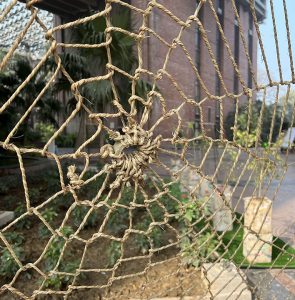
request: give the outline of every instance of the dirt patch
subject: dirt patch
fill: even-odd
[[[116,299],[149,299],[157,297],[198,296],[204,296],[206,291],[200,276],[200,271],[193,268],[186,268],[183,266],[178,258],[173,258],[166,261],[159,262],[152,266],[142,275],[134,275],[132,278],[115,280],[112,285],[108,290],[97,290],[99,291],[92,290],[88,291],[85,289],[84,291],[74,292],[70,299],[76,300],[81,299],[82,296],[90,300],[98,299],[98,294],[103,299],[115,300]]]
[[[200,275],[200,271],[193,268],[186,268],[176,256],[179,250],[177,247],[169,247],[166,249],[155,253],[151,256],[147,254],[143,255],[135,245],[132,237],[124,246],[124,259],[114,272],[108,264],[107,252],[110,245],[110,240],[106,239],[99,239],[88,247],[83,264],[82,269],[87,271],[81,273],[73,286],[73,290],[68,299],[78,300],[84,298],[88,300],[101,299],[130,299],[134,298],[145,299],[149,299],[154,297],[177,296],[202,296],[205,291]],[[33,262],[40,256],[48,240],[39,240],[37,221],[34,227],[24,232],[25,241],[23,246],[26,257],[24,263]],[[25,272],[23,271],[12,286],[17,289],[30,298],[34,290],[38,290],[42,281],[42,276],[37,272],[31,269]],[[68,251],[71,252],[71,257],[67,257],[67,261],[82,258],[84,246],[82,242],[74,241],[69,245]],[[56,295],[52,295],[38,296],[37,299],[48,300],[56,300],[63,299],[63,295]],[[14,295],[7,291],[6,293],[1,295],[1,300],[13,300],[21,298]],[[95,229],[85,229],[82,234],[89,236],[95,233]],[[0,277],[0,285],[8,283],[6,279]],[[37,266],[44,272],[42,261]],[[171,233],[167,232],[167,238],[171,239]],[[67,291],[68,287],[64,286],[62,290]]]
[[[179,220],[175,217],[177,201],[164,196],[156,201],[151,201],[156,193],[152,188],[148,188],[148,202],[144,203],[144,195],[139,193],[136,197],[136,205],[130,205],[135,191],[127,187],[122,193],[119,203],[115,202],[120,191],[114,191],[106,204],[97,206],[87,217],[87,222],[82,221],[90,208],[88,198],[93,200],[104,179],[98,179],[76,191],[78,199],[82,202],[73,208],[76,199],[70,194],[60,195],[45,204],[48,198],[56,193],[60,188],[58,174],[52,173],[42,178],[29,181],[31,203],[36,207],[41,205],[38,211],[51,227],[48,236],[42,220],[33,214],[21,219],[4,233],[11,234],[10,239],[19,239],[16,247],[21,248],[21,252],[18,256],[23,265],[36,264],[36,269],[31,267],[17,274],[12,284],[13,289],[0,294],[0,299],[7,300],[23,299],[15,294],[17,290],[28,298],[40,291],[46,293],[33,298],[40,300],[55,300],[64,299],[64,295],[68,293],[68,299],[129,299],[133,298],[148,299],[155,297],[174,296],[202,296],[205,292],[200,276],[200,272],[192,267],[188,268],[184,266],[179,258],[179,241],[180,226]],[[21,216],[25,211],[25,206],[19,212],[19,205],[24,202],[22,189],[15,186],[6,191],[2,191],[0,198],[1,205],[17,212]],[[52,232],[58,230],[62,224],[62,229],[70,228],[71,232],[62,232],[64,238],[56,236],[52,238]],[[0,286],[10,283],[13,276],[0,276]],[[180,200],[182,196],[180,189],[175,187],[172,194]],[[44,274],[55,280],[43,286],[45,279]],[[59,259],[59,265],[56,270],[60,275],[54,275],[50,271],[54,269]],[[108,190],[104,190],[101,200],[107,195]],[[64,247],[64,251],[62,257],[59,252]],[[61,281],[53,276],[64,277]],[[17,232],[21,238],[12,235]],[[71,270],[70,265],[77,263]],[[3,241],[0,246],[4,247]]]

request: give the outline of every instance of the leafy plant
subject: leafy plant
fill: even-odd
[[[160,200],[164,205],[166,209],[170,214],[174,214],[177,213],[178,209],[178,203],[173,198],[173,197],[179,200],[182,199],[183,192],[181,191],[180,184],[179,182],[173,182],[173,183],[168,185],[169,192],[161,197]]]
[[[276,177],[282,170],[284,162],[279,153],[281,146],[282,140],[279,138],[277,142],[270,145],[266,143],[263,144],[263,148],[259,151],[260,153],[260,157],[256,159],[252,159],[252,160],[248,166],[248,170],[254,170],[255,174],[256,185],[258,186],[257,195],[259,198],[262,194],[262,188],[266,180],[272,176]]]
[[[48,208],[47,210],[46,208],[42,214],[42,216],[49,224],[53,222],[54,220],[58,215],[54,208]],[[50,232],[48,228],[43,224],[41,224],[39,228],[39,235],[41,238],[45,238],[49,236],[50,234]]]
[[[19,233],[15,232],[8,232],[4,234],[5,237],[10,244],[12,244],[16,246],[20,246],[24,241],[24,236]]]
[[[55,237],[52,241],[44,256],[45,260],[46,271],[47,270],[52,270],[55,266],[58,261],[61,254],[62,249],[65,243],[65,239],[61,237]],[[65,237],[69,237],[73,232],[72,228],[68,226],[66,226],[61,229],[61,232]]]
[[[149,241],[148,237],[145,235],[141,234],[137,234],[136,237],[135,242],[143,254],[147,253],[150,248],[151,248],[151,243],[154,248],[156,248],[160,247],[163,243],[163,232],[160,228],[159,226],[153,226],[152,230],[150,231],[152,232],[147,235],[149,236],[151,241]],[[148,230],[151,221],[149,217],[145,217],[142,222],[138,223],[136,227],[137,230],[146,231]]]
[[[188,197],[182,197],[181,200],[183,204],[178,213],[177,219],[181,228],[182,236],[180,243],[181,255],[182,260],[184,264],[191,265],[198,268],[203,258],[210,261],[217,258],[216,252],[212,250],[214,250],[218,243],[216,235],[208,228],[205,231],[206,226],[205,221],[203,217],[207,212],[208,208],[203,205],[207,198],[194,200]]]
[[[116,211],[112,212],[110,216],[107,224],[107,228],[112,232],[117,234],[128,228],[128,215],[129,217],[128,211],[126,208],[120,207],[116,207]]]
[[[127,228],[128,228],[128,224],[129,212],[128,208],[127,208],[120,206],[116,206],[116,208],[114,212],[112,212],[109,218],[108,225],[107,225],[109,230],[110,230],[114,233],[119,233]],[[128,207],[130,202],[133,201],[134,193],[134,189],[131,187],[125,187],[122,193],[120,201],[120,205],[124,205]]]
[[[20,268],[10,252],[6,247],[5,247],[0,250],[1,255],[0,260],[0,276],[2,276],[6,278],[12,278],[18,270]],[[17,257],[22,260],[23,253],[23,249],[19,246],[12,245],[12,249]]]
[[[80,226],[84,218],[88,212],[90,208],[85,206],[76,206],[74,210],[73,211],[73,221],[76,226]],[[98,216],[96,210],[92,211],[90,215],[89,215],[85,224],[84,227],[93,227],[96,225]]]
[[[48,279],[45,280],[44,287],[47,288],[51,288],[55,290],[60,290],[64,287],[65,289],[69,283],[70,284],[73,276],[71,275],[65,274],[67,275],[61,274],[51,274]],[[70,273],[74,274],[79,266],[79,261],[71,261],[65,263],[61,265],[61,272]]]
[[[186,236],[182,237],[180,244],[181,252],[181,256],[183,263],[187,265],[191,265],[195,267],[199,267],[202,259],[206,259],[206,261],[211,261],[217,258],[218,256],[214,251],[218,243],[217,239],[209,232],[196,234],[192,237]]]
[[[2,124],[0,134],[0,140],[4,140],[14,127],[16,123],[20,118],[28,109],[34,100],[46,85],[47,79],[50,72],[47,61],[36,75],[32,78],[15,98],[15,99],[3,113],[0,117],[0,123]],[[27,145],[27,142],[37,142],[35,141],[29,141],[29,134],[33,129],[33,116],[35,121],[41,120],[57,126],[56,118],[56,114],[60,109],[60,102],[52,95],[52,89],[48,89],[41,99],[36,104],[34,110],[29,112],[27,116],[26,121],[22,123],[17,132],[19,137],[18,142]],[[0,96],[1,94],[0,106],[9,99],[21,84],[32,73],[33,67],[28,57],[18,55],[3,72],[0,72]]]
[[[46,271],[51,271],[55,268],[57,263],[59,260],[65,243],[65,239],[61,237],[55,237],[51,243],[47,251],[44,256],[45,260],[45,267]],[[72,276],[67,274],[51,274],[44,284],[44,288],[52,288],[56,290],[60,290],[62,288],[67,286],[71,281]],[[63,259],[60,264],[58,269],[62,272],[69,273],[75,273],[75,272],[79,265],[79,261],[75,260],[68,261]],[[72,227],[66,226],[61,229],[61,233],[68,238],[73,232]]]
[[[249,133],[245,130],[246,131],[238,130],[237,129],[236,136],[236,142],[243,147],[250,148],[254,146],[256,141],[256,129]]]
[[[19,229],[30,229],[32,224],[32,223],[28,216],[26,216],[18,221],[15,226]],[[15,212],[16,219],[22,215],[26,212],[26,208],[25,207],[21,202],[16,208],[14,212]]]
[[[121,256],[122,252],[121,248],[121,244],[120,243],[116,241],[112,241],[107,251],[108,261],[108,267],[113,267]]]
[[[258,100],[253,103],[251,108],[252,112],[249,117],[249,106],[247,105],[239,107],[238,112],[238,117],[236,121],[237,129],[238,129],[237,133],[243,134],[247,131],[248,123],[248,119],[250,116],[251,120],[249,124],[249,134],[251,135],[255,134],[260,116],[262,107],[262,101]],[[269,138],[270,130],[273,117],[274,109],[274,104],[266,104],[264,107],[263,113],[261,121],[261,130],[259,138],[262,142],[268,142]],[[229,140],[233,140],[233,127],[235,123],[235,111],[231,111],[227,116],[225,124],[225,128],[226,136]],[[275,142],[279,134],[280,124],[280,118],[282,111],[281,105],[279,105],[274,116],[274,121],[273,134],[271,138],[271,142]],[[288,124],[291,121],[286,120]]]
[[[18,270],[20,268],[10,252],[7,247],[1,247],[0,245],[0,254],[1,252],[0,261],[0,276],[2,276],[6,278],[12,278]],[[20,261],[24,260],[23,259],[23,250],[21,246],[24,240],[24,238],[21,234],[14,232],[9,232],[4,234],[5,237],[11,246],[13,251]]]

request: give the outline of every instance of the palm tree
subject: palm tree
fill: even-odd
[[[80,48],[76,51],[70,52],[66,52],[61,55],[62,61],[67,71],[74,80],[77,80],[100,74],[107,74],[106,66],[108,62],[107,50],[104,46],[97,48]],[[111,33],[112,41],[110,45],[112,64],[130,75],[137,65],[137,59],[134,54],[135,42],[133,38],[125,34],[116,31]],[[111,102],[114,98],[110,80],[104,80],[86,84],[80,89],[82,96],[88,100],[84,103],[93,111],[98,112],[111,112]],[[72,31],[70,42],[82,44],[100,44],[106,42],[106,36],[105,32],[107,27],[105,18],[98,18],[84,24],[76,26]],[[131,94],[131,83],[130,79],[120,73],[114,72],[113,80],[120,102],[126,110],[129,108],[128,100]],[[130,11],[122,9],[111,16],[111,22],[113,26],[131,31],[131,22]],[[138,80],[136,86],[136,94],[145,100],[147,93],[153,88],[147,80]],[[65,79],[61,79],[56,85],[56,89],[70,92],[70,85]],[[67,106],[75,104],[73,97],[68,97]],[[80,122],[81,126],[85,126],[84,122]]]
[[[16,123],[27,110],[34,100],[44,87],[47,81],[50,72],[47,65],[45,64],[38,74],[37,74],[28,82],[23,90],[18,94],[16,98],[2,114],[0,114],[0,122],[1,126],[0,135],[0,140],[3,141],[14,127]],[[35,107],[28,115],[26,119],[20,127],[14,138],[19,137],[16,141],[21,142],[26,145],[28,141],[29,131],[33,129],[35,121],[47,122],[57,126],[56,115],[60,108],[59,102],[54,98],[51,90],[48,90],[42,97]],[[29,74],[31,74],[33,68],[28,57],[21,56],[17,56],[10,64],[6,70],[0,73],[0,108],[5,102],[11,96],[20,85],[21,83],[25,81]]]

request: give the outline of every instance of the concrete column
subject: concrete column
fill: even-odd
[[[245,210],[244,219],[244,227],[243,250],[243,254],[249,262],[254,263],[270,263],[272,260],[272,245],[271,247],[272,239],[272,201],[266,197],[262,198],[248,197],[244,199]]]

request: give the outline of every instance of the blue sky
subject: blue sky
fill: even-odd
[[[288,51],[287,37],[285,25],[285,21],[283,5],[283,0],[273,0],[274,3],[276,20],[278,35],[279,39],[280,55],[284,80],[290,80],[291,78],[290,63]],[[269,0],[267,0],[268,5],[267,10],[267,17],[263,24],[260,27],[261,32],[266,55],[271,73],[274,80],[279,80],[278,64],[277,63],[276,52],[273,29],[271,14],[269,4]],[[289,25],[291,33],[292,48],[295,56],[295,0],[286,0],[287,7],[288,11]],[[258,53],[258,68],[259,72],[263,72],[264,68],[260,51]],[[293,57],[294,63],[295,65],[295,57]]]

